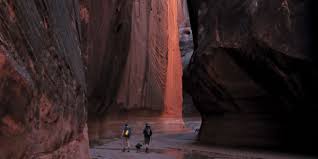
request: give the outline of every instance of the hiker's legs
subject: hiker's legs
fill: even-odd
[[[149,144],[145,144],[145,148],[146,152],[148,152],[149,146]]]
[[[126,139],[126,144],[128,152],[129,152],[130,145],[129,140],[129,138],[128,137],[124,138]]]
[[[145,144],[146,152],[148,152],[150,140],[150,138],[146,137],[144,138]]]
[[[122,150],[124,153],[126,145],[125,140],[124,136],[123,138],[122,136]]]
[[[128,138],[125,137],[124,136],[122,141],[123,143],[123,151],[127,150],[125,149],[127,148],[129,152],[129,143]]]

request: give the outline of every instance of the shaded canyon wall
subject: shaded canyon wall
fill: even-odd
[[[203,119],[199,137],[201,141],[221,145],[233,146],[270,147],[278,147],[283,149],[294,150],[314,151],[314,142],[317,138],[317,133],[314,129],[315,125],[317,109],[316,93],[314,93],[317,88],[317,70],[314,66],[313,55],[307,46],[310,33],[307,29],[305,1],[289,0],[188,0],[191,24],[194,40],[194,54],[190,62],[190,66],[185,74],[185,87],[190,94]]]
[[[192,31],[190,25],[189,13],[188,11],[187,0],[178,0],[177,8],[178,10],[178,16],[179,36],[179,43],[182,61],[183,71],[186,71],[191,58],[193,53],[193,38]],[[195,116],[199,117],[199,114],[194,105],[192,99],[192,98],[183,88],[183,105],[182,110],[184,118],[185,117]],[[187,86],[183,86],[184,89]]]
[[[78,159],[88,159],[88,142],[86,122],[85,99],[85,77],[81,58],[80,41],[80,31],[79,6],[76,0],[57,1],[43,0],[39,1],[31,0],[26,1],[12,0],[0,1],[0,159],[31,158],[46,158],[55,159],[59,158]]]

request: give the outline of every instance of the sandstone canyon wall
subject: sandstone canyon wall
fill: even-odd
[[[178,12],[178,16],[179,36],[179,44],[181,55],[182,61],[183,71],[185,71],[189,63],[193,53],[193,40],[192,31],[190,25],[190,21],[188,11],[187,1],[185,0],[178,0],[177,8]],[[183,88],[183,105],[182,109],[183,115],[184,117],[195,116],[199,116],[198,112],[195,107],[192,100],[192,98]],[[185,86],[182,87],[185,88]]]
[[[82,1],[81,4],[82,19],[82,23],[85,28],[83,28],[83,39],[88,40],[83,42],[83,48],[85,48],[85,54],[87,54],[87,74],[86,72],[88,91],[88,107],[89,115],[98,116],[102,116],[109,109],[110,105],[113,105],[116,101],[117,94],[121,79],[127,59],[129,49],[131,28],[131,21],[132,1],[119,0],[113,1],[96,0],[92,1]]]
[[[179,26],[188,26],[190,25],[189,18],[188,6],[187,5],[187,0],[177,0],[177,10],[178,14],[177,18]]]
[[[128,109],[149,109],[158,111],[165,115],[180,115],[181,109],[182,99],[180,90],[182,90],[181,83],[182,70],[180,54],[178,44],[178,30],[177,19],[176,0],[170,1],[156,1],[136,0],[133,4],[131,34],[131,42],[126,65],[123,78],[121,82],[121,87],[118,94],[117,103]]]
[[[102,125],[104,121],[120,119],[131,117],[155,117],[161,122],[162,117],[174,118],[177,126],[181,126],[182,98],[182,70],[180,53],[178,43],[177,0],[167,1],[163,0],[159,1],[138,0],[134,1],[120,0],[110,1],[98,0],[94,1],[84,0],[71,0],[60,2],[42,0],[25,2],[15,1],[1,1],[1,28],[0,77],[1,83],[0,91],[1,139],[0,146],[1,158],[87,158],[86,113],[84,104],[88,113],[90,131],[103,133],[113,128],[109,125]],[[9,143],[13,147],[4,147]],[[114,129],[120,129],[117,124]],[[170,124],[160,124],[164,126]]]
[[[123,121],[135,122],[135,126],[143,126],[145,118],[161,124],[155,125],[156,131],[169,127],[179,127],[182,122],[182,76],[181,55],[179,49],[178,25],[183,25],[180,31],[181,45],[186,65],[190,62],[185,72],[184,85],[202,116],[203,122],[199,136],[201,141],[223,145],[238,146],[283,147],[288,148],[314,150],[318,133],[314,130],[317,110],[316,106],[317,72],[313,58],[318,56],[310,53],[307,40],[311,33],[307,31],[305,2],[297,0],[188,0],[188,5],[193,33],[187,24],[185,0],[65,0],[61,1],[43,0],[1,0],[0,5],[0,158],[72,158],[81,159],[88,158],[88,141],[86,125],[87,109],[89,130],[92,138],[116,134],[120,127]],[[188,44],[192,41],[193,34],[194,46]],[[192,46],[196,50],[192,57]],[[135,118],[141,118],[138,124]]]
[[[86,125],[85,96],[85,77],[81,58],[80,41],[79,3],[75,0],[56,1],[46,0],[21,0],[4,0],[0,2],[0,159],[31,158],[48,158],[53,159],[62,158],[75,159],[88,158],[88,141]]]
[[[93,1],[81,1],[82,7],[82,26],[88,31],[83,38],[87,45],[82,46],[86,51],[88,57],[87,68],[89,127],[90,134],[94,134],[95,138],[97,134],[104,135],[108,133],[109,127],[117,126],[113,129],[120,130],[120,126],[115,124],[113,120],[121,120],[134,121],[134,117],[166,117],[181,118],[182,107],[182,73],[181,58],[178,43],[177,0],[137,0],[131,1],[123,0],[109,1],[99,0]]]
[[[296,0],[188,0],[191,24],[193,32],[195,50],[188,69],[185,75],[186,88],[191,95],[196,106],[200,112],[203,119],[199,137],[202,142],[207,142],[221,145],[261,147],[273,147],[309,151],[314,151],[314,144],[317,139],[317,133],[314,128],[317,110],[317,96],[315,92],[317,88],[317,70],[314,66],[313,55],[307,46],[310,34],[307,30],[305,2]]]

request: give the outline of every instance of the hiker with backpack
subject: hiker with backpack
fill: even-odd
[[[127,123],[126,123],[122,132],[122,133],[121,137],[122,135],[123,145],[123,150],[121,151],[125,152],[126,148],[127,148],[128,153],[130,148],[130,144],[129,140],[131,135],[131,129],[128,125]]]
[[[147,122],[145,125],[144,131],[143,129],[144,139],[144,143],[146,148],[146,152],[150,151],[149,150],[149,148],[150,140],[152,135],[152,131],[150,126]]]

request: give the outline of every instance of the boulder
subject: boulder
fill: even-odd
[[[194,41],[194,52],[185,76],[185,86],[188,92],[192,96],[194,103],[201,114],[203,120],[199,136],[200,141],[221,145],[234,146],[265,147],[311,151],[313,150],[314,141],[317,137],[317,133],[313,130],[317,103],[315,90],[317,89],[317,71],[313,55],[308,47],[308,37],[311,33],[307,29],[307,23],[305,2],[296,0],[233,0],[229,1],[219,0],[188,0],[189,12]]]

